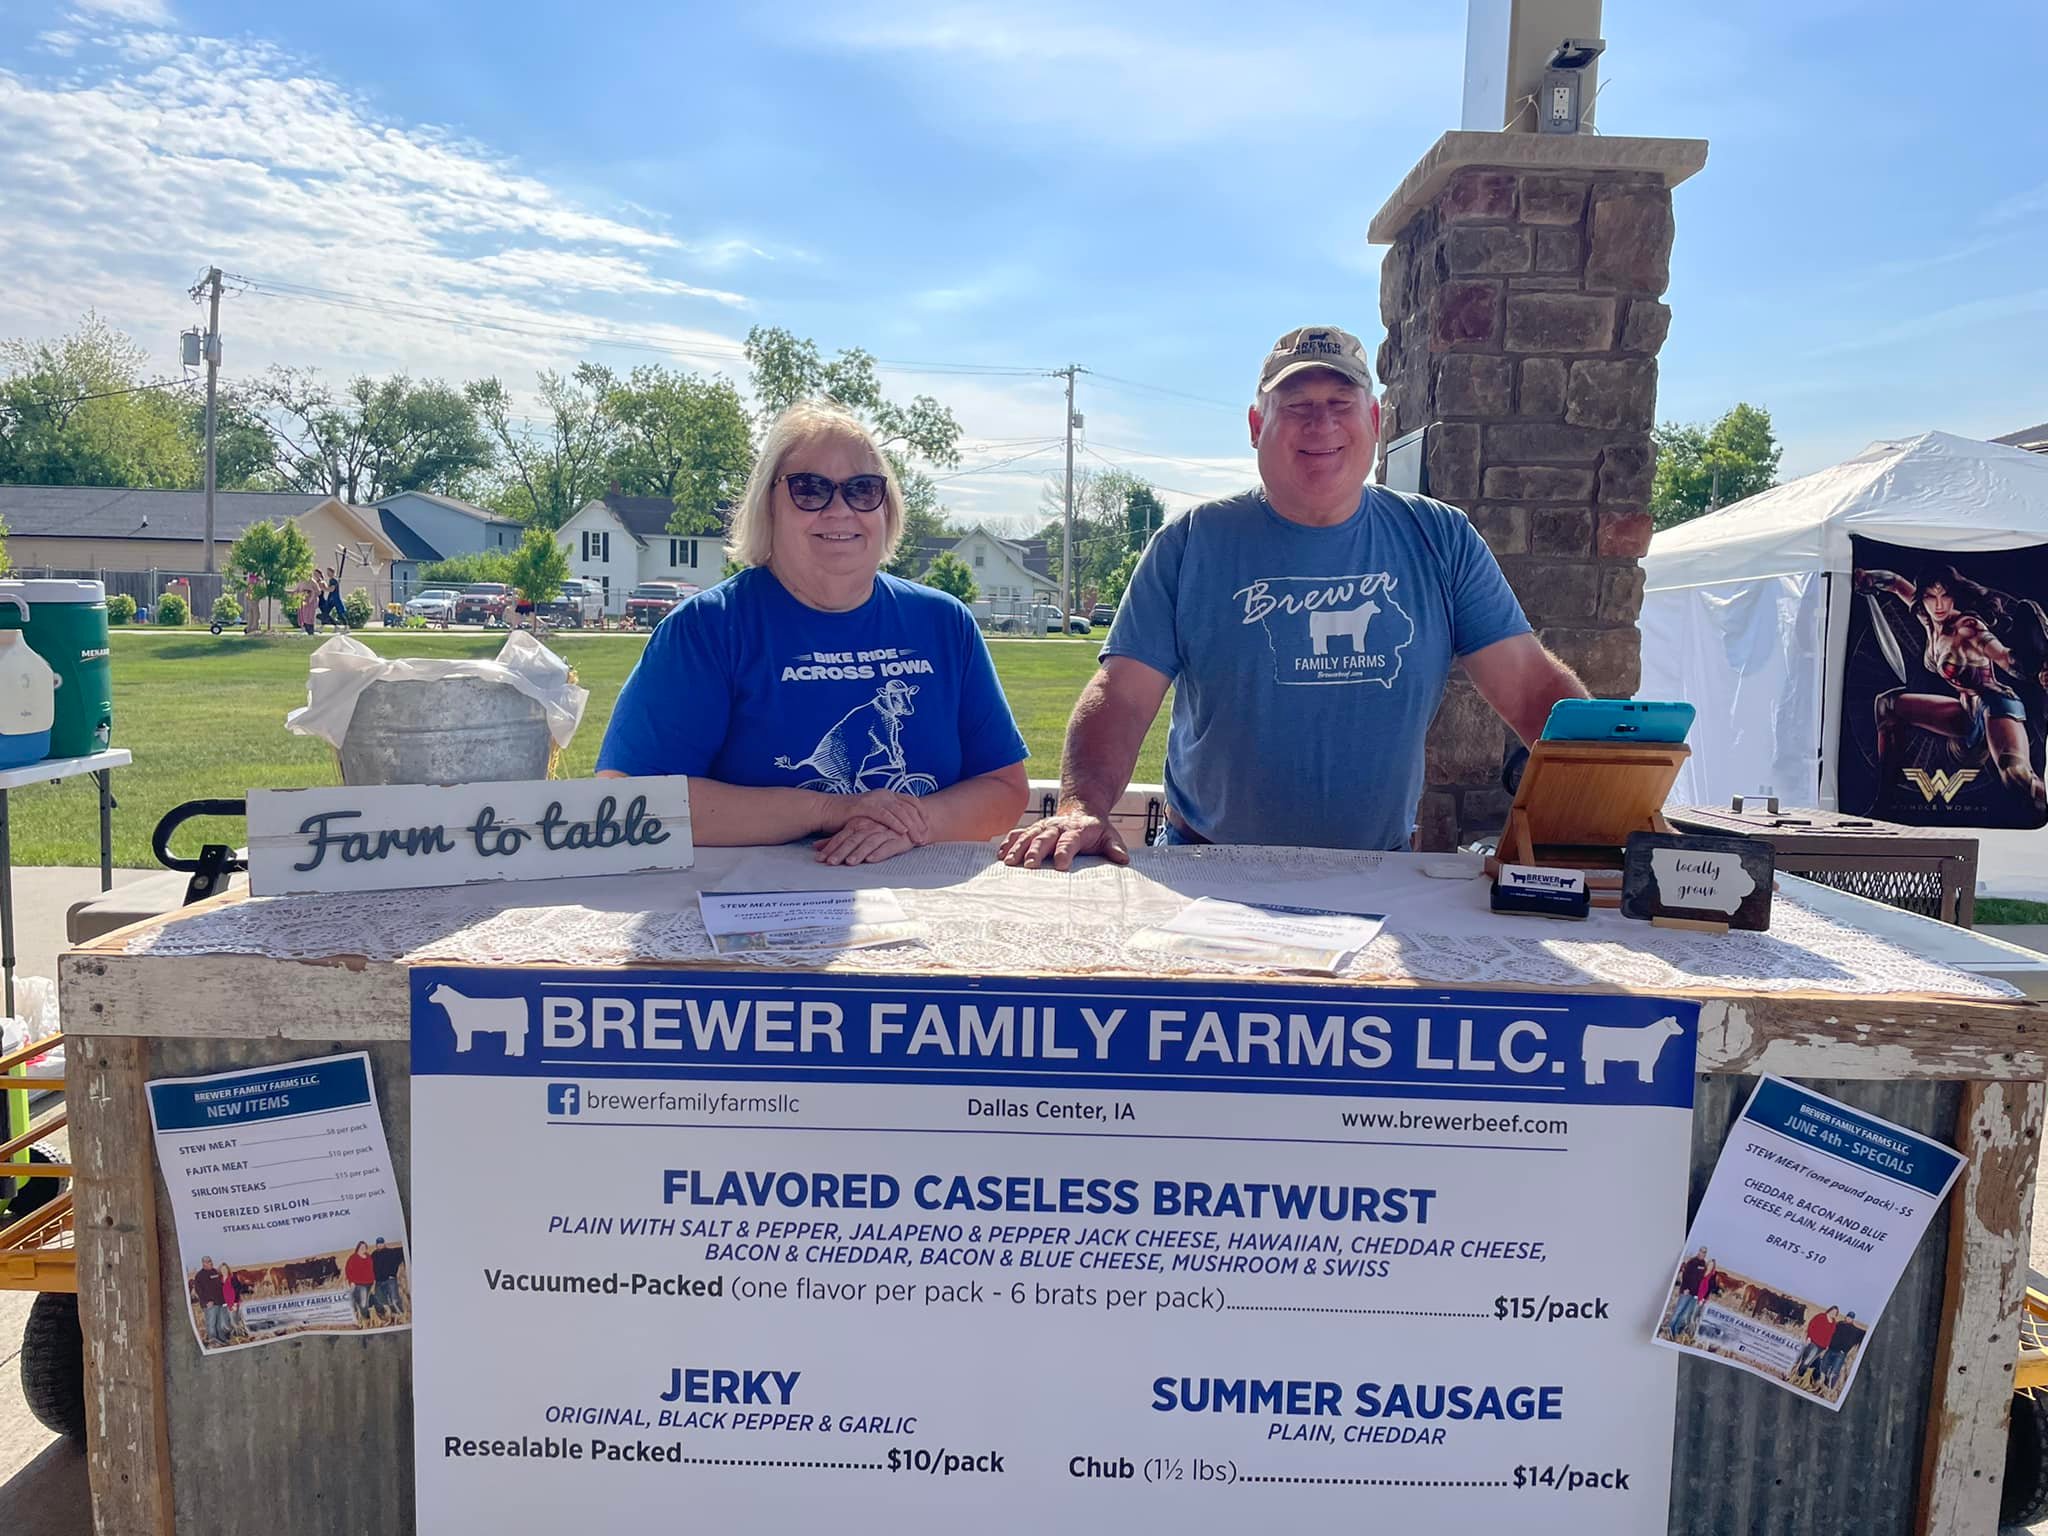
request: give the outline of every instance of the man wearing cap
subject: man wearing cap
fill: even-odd
[[[1067,869],[1076,855],[1098,852],[1121,864],[1129,855],[1107,816],[1128,785],[1143,739],[1170,685],[1175,689],[1165,765],[1170,841],[1387,849],[1410,847],[1423,782],[1424,740],[1455,662],[1524,741],[1534,741],[1556,699],[1586,695],[1574,673],[1538,643],[1490,550],[1460,510],[1368,484],[1378,440],[1379,408],[1362,343],[1346,330],[1303,327],[1281,337],[1265,361],[1248,423],[1263,483],[1258,491],[1201,505],[1166,525],[1149,543],[1067,729],[1059,812],[1007,835],[1001,851],[1008,863]]]

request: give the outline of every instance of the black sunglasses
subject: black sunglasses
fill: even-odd
[[[881,507],[886,497],[887,479],[881,474],[860,474],[839,482],[815,473],[799,472],[782,476],[794,505],[807,512],[821,512],[829,506],[835,492],[839,493],[849,509],[861,513],[871,513]]]

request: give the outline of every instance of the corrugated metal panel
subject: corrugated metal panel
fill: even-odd
[[[1911,1536],[1946,1268],[1946,1210],[1935,1217],[1872,1337],[1852,1390],[1837,1413],[1734,1368],[1689,1356],[1680,1363],[1670,1533],[1686,1536]],[[1951,1140],[1962,1097],[1959,1083],[1909,1082],[1811,1082],[1806,1086],[1944,1141]],[[1697,1209],[1722,1145],[1754,1086],[1755,1078],[1701,1076],[1696,1100],[1690,1209]]]
[[[414,1531],[410,1333],[399,1332],[362,1336],[309,1336],[202,1359],[186,1301],[172,1211],[158,1178],[160,1267],[166,1305],[164,1352],[176,1530],[182,1536],[313,1536],[346,1531],[398,1536]],[[152,1076],[192,1075],[302,1059],[325,1052],[305,1041],[263,1040],[151,1039]],[[410,1046],[403,1041],[366,1045],[402,1200],[409,1210]]]

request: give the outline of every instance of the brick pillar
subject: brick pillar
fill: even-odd
[[[1541,640],[1577,670],[1596,696],[1632,696],[1639,679],[1642,575],[1637,563],[1648,543],[1658,353],[1671,321],[1663,294],[1673,233],[1670,187],[1705,162],[1702,141],[1464,133],[1445,134],[1373,222],[1371,239],[1391,245],[1381,272],[1381,313],[1387,336],[1378,358],[1388,441],[1424,427],[1428,493],[1466,510],[1497,556]],[[1430,733],[1420,823],[1423,846],[1440,848],[1499,829],[1509,800],[1498,779],[1511,736],[1461,673],[1455,677]]]

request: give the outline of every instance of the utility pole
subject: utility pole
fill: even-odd
[[[1066,369],[1055,371],[1054,376],[1065,376],[1066,382],[1065,480],[1062,534],[1062,568],[1058,622],[1059,633],[1064,637],[1068,632],[1068,615],[1071,610],[1072,576],[1072,536],[1074,509],[1074,430],[1076,420],[1074,406],[1076,375],[1086,370],[1071,363]]]
[[[215,266],[209,268],[202,285],[209,294],[209,323],[202,347],[206,366],[206,395],[204,413],[204,571],[210,575],[216,572],[215,514],[216,464],[217,381],[221,357],[219,322],[222,282],[222,270]]]

